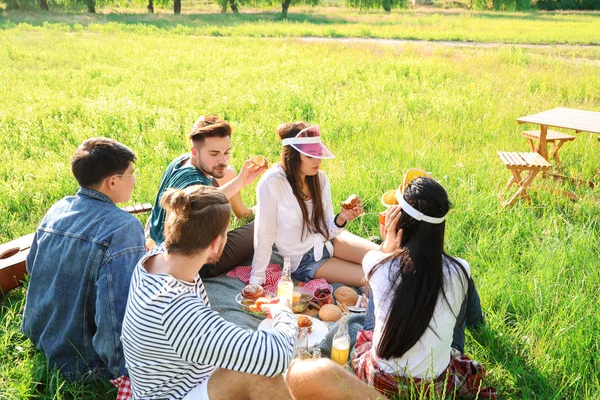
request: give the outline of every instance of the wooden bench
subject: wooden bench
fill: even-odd
[[[7,292],[21,285],[21,281],[24,279],[26,272],[26,261],[35,233],[31,233],[4,244],[0,245],[0,294]],[[132,214],[152,211],[152,205],[148,203],[144,203],[123,207],[122,209]]]
[[[558,152],[562,145],[568,141],[573,141],[576,137],[569,135],[556,131],[548,129],[547,132],[546,141],[551,144],[550,152],[548,155],[548,159],[554,157],[556,161],[557,166],[560,166],[560,160]],[[528,141],[532,152],[536,152],[536,143],[533,141],[539,141],[540,135],[540,130],[533,130],[529,131],[524,131],[520,134],[525,137]]]
[[[152,209],[152,204],[148,203],[140,203],[132,205],[124,207],[121,208],[131,214],[135,214],[145,212],[150,212]]]
[[[501,191],[499,194],[500,201],[503,199],[502,195],[510,186],[514,184],[518,186],[516,193],[508,200],[502,203],[503,206],[511,206],[518,198],[522,197],[529,198],[526,190],[532,182],[535,177],[539,172],[549,170],[552,166],[541,155],[535,152],[502,152],[498,151],[497,153],[506,166],[511,171],[512,176],[505,187]],[[520,175],[525,171],[529,172],[523,177]]]

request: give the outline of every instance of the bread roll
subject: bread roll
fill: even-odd
[[[342,314],[341,309],[337,306],[332,304],[324,304],[319,311],[319,317],[322,321],[333,322],[337,321],[341,318]]]
[[[250,284],[245,286],[242,291],[241,294],[244,299],[255,300],[259,298],[264,296],[264,289],[259,285],[254,284]]]
[[[358,295],[355,290],[347,286],[341,286],[335,290],[334,295],[337,302],[342,303],[346,305],[353,306],[357,303],[358,299]]]

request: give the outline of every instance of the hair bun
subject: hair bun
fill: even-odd
[[[174,212],[178,215],[189,216],[191,206],[187,195],[183,190],[175,189],[168,189],[163,196],[161,200],[162,206],[168,211]]]

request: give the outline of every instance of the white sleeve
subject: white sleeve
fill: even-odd
[[[277,183],[275,179],[262,179],[257,186],[257,201],[256,214],[254,226],[254,254],[252,264],[252,270],[250,278],[250,283],[263,285],[265,281],[266,271],[271,257],[272,248],[277,230],[277,221],[278,203],[276,195],[273,192],[275,188],[271,185]]]
[[[336,237],[344,230],[335,225],[335,216],[332,201],[332,197],[330,185],[327,175],[323,173],[319,178],[322,179],[323,183],[322,200],[325,213],[325,218],[327,222],[327,228],[330,236],[329,240]]]

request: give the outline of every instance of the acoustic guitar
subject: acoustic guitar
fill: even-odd
[[[2,245],[0,245],[0,294],[5,293],[21,285],[26,273],[26,261],[35,233],[31,233]],[[151,211],[152,205],[147,203],[123,207],[123,209],[131,214]]]

